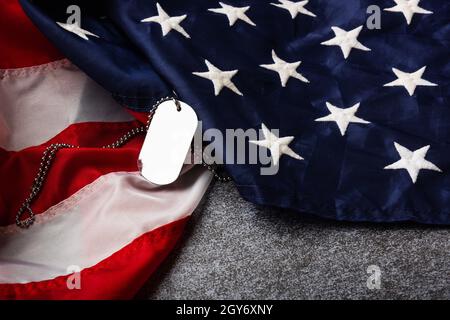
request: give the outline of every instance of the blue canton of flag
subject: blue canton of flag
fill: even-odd
[[[447,225],[450,221],[450,4],[447,0],[321,0],[299,1],[277,0],[171,1],[125,0],[93,2],[83,1],[38,1],[22,0],[22,5],[32,20],[63,53],[95,80],[107,88],[120,103],[139,111],[148,111],[155,101],[175,91],[182,100],[193,106],[205,128],[263,129],[265,136],[247,143],[268,149],[280,168],[276,175],[261,176],[259,164],[225,164],[243,197],[258,204],[278,206],[333,219],[359,221],[412,221]],[[65,23],[67,6],[74,3],[81,7],[82,18],[80,26]],[[370,28],[368,8],[380,8],[380,28]],[[270,129],[279,129],[280,136],[270,136]]]

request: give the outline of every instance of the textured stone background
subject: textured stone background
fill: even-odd
[[[450,299],[450,227],[433,227],[410,224],[386,225],[336,222],[309,217],[300,217],[297,213],[279,209],[261,208],[243,200],[233,185],[215,183],[210,189],[201,205],[196,211],[188,224],[186,232],[175,251],[169,256],[160,269],[137,295],[138,299]],[[378,265],[382,269],[381,290],[369,290],[366,285],[368,275],[365,270],[372,264]]]

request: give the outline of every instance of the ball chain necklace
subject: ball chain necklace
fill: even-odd
[[[42,155],[40,165],[38,171],[31,187],[31,190],[28,196],[23,202],[16,215],[15,220],[17,226],[25,229],[30,227],[35,222],[35,214],[31,207],[32,202],[34,201],[41,191],[43,184],[57,152],[62,149],[75,149],[80,148],[80,146],[64,143],[53,143],[46,148]],[[148,131],[149,126],[155,111],[160,104],[166,101],[173,100],[178,111],[182,110],[180,104],[176,97],[167,96],[157,101],[151,108],[146,125],[134,128],[130,130],[112,143],[100,147],[106,149],[115,149],[121,147],[135,137]],[[227,182],[231,181],[231,177],[219,171],[216,165],[207,164],[202,159],[202,165],[212,173],[216,180],[223,182]],[[28,213],[28,217],[22,218],[25,213]]]

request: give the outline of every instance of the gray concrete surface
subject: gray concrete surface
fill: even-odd
[[[301,216],[297,213],[284,210],[258,207],[242,199],[232,184],[215,183],[211,188],[189,222],[183,239],[157,272],[137,295],[137,299],[450,299],[450,228],[423,226],[415,224],[370,224],[337,222]],[[368,265],[378,265],[381,270],[381,289],[368,290],[366,283],[369,276],[366,272]]]

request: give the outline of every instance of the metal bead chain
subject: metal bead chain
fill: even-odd
[[[18,211],[16,215],[16,223],[19,227],[23,228],[27,228],[33,224],[35,220],[35,215],[30,206],[30,205],[34,198],[38,195],[41,190],[42,185],[45,178],[47,174],[51,164],[55,156],[56,151],[63,148],[75,148],[77,147],[69,144],[56,143],[47,147],[44,152],[42,156],[39,169],[35,179],[34,179],[29,196],[25,200],[22,204]],[[22,215],[27,211],[29,215],[26,219],[21,219]]]
[[[80,148],[78,146],[62,143],[54,143],[47,147],[43,153],[37,175],[33,182],[29,196],[23,202],[16,215],[16,225],[22,228],[28,228],[35,222],[35,215],[31,207],[31,203],[41,191],[43,182],[47,175],[50,167],[56,155],[56,152],[62,149]],[[114,149],[120,147],[128,142],[132,138],[139,134],[147,132],[147,126],[140,126],[142,127],[133,128],[110,145],[101,146],[105,149]],[[24,219],[21,217],[28,211],[28,217]]]
[[[216,180],[220,182],[228,182],[232,181],[232,178],[228,175],[225,173],[219,174],[217,169],[212,165],[210,165],[202,161],[203,168],[204,167],[208,169],[213,175]]]
[[[80,148],[79,146],[63,143],[54,143],[47,147],[43,153],[37,175],[36,176],[31,187],[30,193],[20,207],[15,217],[16,225],[21,228],[28,228],[35,222],[35,214],[31,208],[31,203],[41,191],[44,180],[48,173],[50,167],[58,151],[62,149]],[[156,102],[152,107],[149,114],[148,120],[146,125],[131,129],[117,140],[110,144],[102,146],[101,148],[108,149],[113,149],[118,148],[129,142],[129,140],[140,134],[147,132],[149,126],[155,110],[161,103],[172,99],[174,100],[178,111],[180,111],[181,107],[179,101],[173,97],[164,97]],[[218,181],[223,182],[231,181],[231,177],[218,174],[216,169],[209,165],[203,162],[203,166],[210,170]],[[22,216],[27,212],[29,216],[23,219]]]

